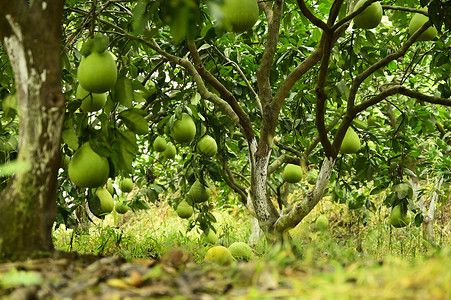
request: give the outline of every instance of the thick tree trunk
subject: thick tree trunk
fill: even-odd
[[[18,161],[22,162],[24,167],[18,170],[7,187],[0,196],[0,256],[9,259],[17,259],[52,250],[52,228],[56,214],[57,173],[60,163],[60,141],[65,102],[61,87],[62,75],[60,53],[61,19],[64,0],[45,1],[35,0],[29,8],[24,1],[0,0],[0,35],[11,62],[15,75],[16,90],[18,98],[19,132],[19,148]]]
[[[274,232],[274,225],[279,215],[267,192],[267,178],[268,174],[267,170],[271,151],[268,149],[264,155],[260,154],[264,151],[259,151],[260,155],[256,155],[257,151],[257,142],[255,138],[249,143],[251,167],[251,189],[250,191],[253,208],[261,228],[269,238]]]

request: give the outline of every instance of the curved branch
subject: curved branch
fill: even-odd
[[[304,0],[297,0],[298,7],[299,7],[303,15],[308,19],[315,25],[320,28],[324,31],[328,31],[330,30],[327,24],[313,14],[307,7]]]
[[[352,109],[354,106],[355,99],[358,89],[363,81],[376,71],[381,68],[386,66],[392,61],[404,55],[416,40],[426,29],[432,25],[432,24],[429,20],[415,32],[398,51],[385,57],[369,67],[364,71],[360,74],[355,77],[352,83],[349,94],[347,106],[348,106],[348,109]]]
[[[360,112],[371,106],[376,104],[388,97],[397,94],[401,94],[409,97],[414,98],[422,102],[447,106],[451,106],[451,98],[446,98],[438,97],[427,95],[417,91],[412,90],[400,85],[396,85],[391,87],[363,102],[355,106],[356,113]]]
[[[132,36],[127,34],[130,38],[138,39],[145,44],[170,61],[175,63],[184,67],[187,71],[193,78],[197,85],[200,94],[203,98],[208,100],[215,104],[223,110],[237,125],[241,125],[240,119],[228,102],[224,100],[208,90],[203,81],[201,76],[191,62],[186,59],[181,58],[170,54],[161,49],[154,39],[151,39],[151,44],[146,41]]]
[[[238,183],[236,181],[227,163],[224,159],[221,159],[223,166],[224,171],[226,176],[225,175],[224,179],[229,187],[231,187],[234,191],[240,195],[240,200],[246,207],[247,203],[247,199],[248,193],[245,187],[242,186]]]
[[[283,154],[280,156],[275,160],[268,166],[268,175],[272,174],[274,172],[280,168],[282,164],[286,163],[290,163],[300,165],[301,161],[302,160],[298,157],[295,157],[284,154]]]
[[[254,137],[254,133],[252,129],[252,125],[250,121],[249,117],[239,104],[234,95],[214,76],[207,70],[205,68],[199,54],[196,46],[194,42],[188,42],[188,46],[189,50],[194,62],[194,66],[200,76],[216,89],[227,102],[233,110],[236,115],[239,119],[239,124],[242,128],[245,135],[246,139],[250,140]]]

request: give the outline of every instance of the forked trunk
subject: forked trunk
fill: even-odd
[[[52,228],[56,214],[57,171],[60,165],[60,141],[65,102],[61,87],[62,80],[60,37],[63,0],[45,1],[34,0],[31,7],[27,7],[23,1],[1,1],[0,3],[0,35],[14,71],[18,104],[19,126],[19,149],[18,160],[21,164],[16,173],[0,196],[0,256],[9,259],[17,259],[52,250]]]

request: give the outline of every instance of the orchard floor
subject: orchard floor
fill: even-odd
[[[106,299],[110,300],[121,299],[451,299],[451,257],[449,252],[412,261],[390,258],[376,261],[363,260],[346,265],[332,261],[315,261],[313,257],[297,262],[293,261],[290,252],[279,252],[278,262],[259,261],[237,262],[227,268],[215,265],[194,263],[190,255],[182,251],[173,250],[161,259],[136,259],[128,262],[121,258],[112,256],[104,257],[58,253],[51,258],[33,260],[17,263],[8,263],[0,265],[0,299]]]
[[[254,257],[248,262],[237,261],[225,267],[202,261],[208,247],[198,244],[199,232],[186,230],[190,221],[179,219],[170,206],[163,202],[149,210],[133,213],[120,217],[109,216],[105,221],[92,225],[87,234],[73,235],[69,229],[61,228],[54,231],[54,243],[58,250],[50,257],[19,262],[0,264],[0,300],[55,299],[105,299],[109,300],[132,299],[313,299],[451,299],[451,265],[450,230],[451,210],[447,209],[442,212],[436,229],[437,241],[443,247],[432,247],[425,244],[421,237],[421,229],[414,226],[395,230],[386,225],[386,221],[389,211],[381,210],[366,217],[366,227],[362,221],[364,216],[327,202],[319,207],[291,232],[295,249],[278,245],[257,244],[254,248]],[[249,217],[233,209],[221,208],[215,214],[219,244],[228,245],[234,241],[245,241],[249,236]],[[319,232],[314,229],[314,220],[320,213],[328,216],[330,224],[328,232]]]

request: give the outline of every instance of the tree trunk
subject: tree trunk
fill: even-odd
[[[436,181],[434,186],[434,190],[428,210],[424,204],[420,207],[423,213],[424,218],[422,226],[423,228],[423,238],[433,244],[435,243],[434,227],[435,215],[437,204],[440,199],[440,195],[442,194],[441,190],[443,181],[443,176]]]
[[[19,148],[18,161],[23,163],[0,196],[0,256],[9,259],[18,259],[53,250],[52,237],[52,228],[56,214],[57,171],[60,165],[60,139],[65,107],[65,99],[61,89],[62,73],[60,54],[61,20],[64,0],[47,1],[36,0],[29,6],[23,1],[0,0],[0,35],[11,62],[15,75],[16,90],[18,101],[19,131]]]
[[[274,225],[279,215],[267,192],[267,178],[268,174],[267,170],[271,151],[268,149],[267,151],[260,151],[258,156],[257,154],[257,142],[254,137],[249,144],[251,168],[251,189],[250,191],[253,208],[261,228],[269,238],[273,233]],[[267,152],[263,154],[261,154],[262,152]]]

